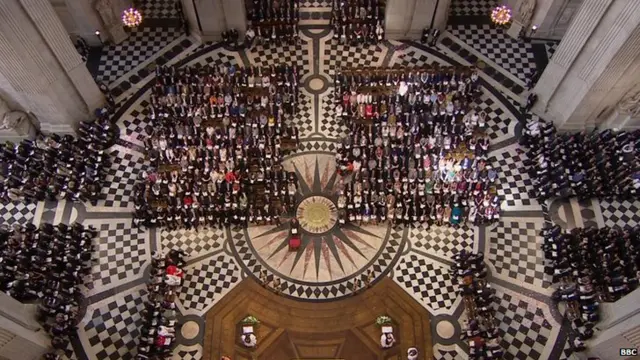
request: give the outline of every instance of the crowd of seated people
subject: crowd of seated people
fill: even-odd
[[[640,188],[640,173],[637,166],[640,154],[640,131],[631,132],[607,130],[603,132],[557,133],[553,124],[537,119],[530,119],[527,124],[520,143],[528,149],[528,164],[534,184],[534,195],[539,198],[564,197],[576,196],[583,199],[590,198],[635,198]]]
[[[298,23],[299,21],[299,9],[298,0],[254,0],[245,2],[247,9],[247,15],[249,23],[249,28],[247,29],[246,38],[248,47],[252,47],[256,43],[259,45],[268,46],[272,45],[277,46],[297,44],[299,39]]]
[[[110,160],[108,155],[104,153],[104,144],[86,130],[86,134],[81,131],[82,137],[76,138],[70,135],[62,136],[57,135],[41,136],[34,141],[26,139],[17,144],[10,142],[5,143],[0,150],[0,199],[4,202],[35,202],[47,200],[54,200],[88,201],[95,205],[100,196],[106,171],[110,165]],[[82,123],[80,128],[95,129],[101,128],[100,124]]]
[[[145,308],[141,312],[142,324],[138,346],[137,360],[160,360],[172,358],[172,350],[178,325],[177,320],[177,309],[175,301],[185,273],[181,268],[186,264],[184,260],[185,254],[182,250],[170,250],[166,255],[156,252],[152,253],[150,280],[147,285],[148,299]]]
[[[153,125],[153,133],[143,142],[153,170],[142,173],[141,180],[134,188],[134,201],[136,208],[133,221],[135,225],[196,229],[203,226],[245,226],[249,223],[278,222],[281,214],[292,210],[295,204],[294,194],[297,189],[297,176],[283,169],[280,163],[284,154],[298,147],[298,131],[288,120],[295,114],[298,90],[298,72],[295,66],[284,65],[270,68],[232,69],[203,68],[199,69],[161,69],[157,75],[158,81],[151,99],[150,115]]]
[[[463,250],[453,256],[453,264],[451,270],[452,279],[460,285],[459,291],[462,295],[467,315],[466,325],[460,337],[467,340],[469,345],[469,355],[471,359],[501,359],[504,351],[500,344],[498,321],[495,317],[495,309],[493,305],[495,299],[495,290],[486,281],[487,270],[485,266],[483,253],[473,253]]]
[[[79,312],[83,297],[79,288],[83,281],[84,276],[90,272],[93,247],[92,242],[98,231],[91,226],[85,227],[77,222],[69,226],[61,223],[55,226],[45,222],[38,228],[32,224],[0,228],[0,287],[3,292],[21,302],[39,301],[37,319],[52,339],[51,344],[55,351],[45,357],[51,359],[62,359],[69,342],[69,336],[75,336],[76,325],[80,321]]]
[[[386,0],[332,0],[332,11],[331,24],[333,31],[333,38],[337,40],[342,44],[354,46],[366,44],[369,45],[374,45],[384,40],[385,32],[384,19],[385,21],[385,14]]]
[[[339,184],[338,208],[340,221],[381,222],[389,220],[396,224],[410,225],[415,223],[459,226],[466,223],[482,224],[496,221],[500,214],[500,202],[494,186],[498,173],[486,162],[490,139],[482,133],[488,122],[487,113],[468,108],[478,92],[477,74],[467,69],[443,68],[411,69],[368,69],[343,71],[336,76],[336,91],[343,96],[337,100],[336,111],[340,121],[346,125],[348,134],[341,142],[336,158],[337,172],[347,179]]]
[[[540,233],[544,238],[543,249],[545,253],[545,272],[553,278],[553,283],[560,284],[552,296],[555,301],[567,301],[567,315],[572,323],[573,333],[572,347],[574,351],[581,351],[585,349],[584,341],[592,337],[595,324],[599,320],[598,308],[600,302],[613,302],[637,288],[640,265],[640,227],[622,230],[617,228],[576,228],[567,233],[557,225],[545,227]]]

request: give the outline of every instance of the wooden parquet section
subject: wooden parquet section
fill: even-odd
[[[267,360],[332,360],[336,359],[351,360],[405,360],[408,347],[417,346],[422,359],[432,359],[431,337],[428,312],[387,276],[373,287],[356,296],[338,301],[326,303],[301,302],[282,297],[263,287],[252,279],[245,279],[210,310],[206,315],[206,323],[203,360],[219,360],[224,354],[234,360],[262,359]],[[255,330],[259,345],[250,351],[240,343],[241,328],[239,323],[246,315],[254,315],[262,322]],[[377,316],[387,314],[394,320],[394,332],[397,342],[393,348],[384,351],[380,346],[380,328],[374,323]]]

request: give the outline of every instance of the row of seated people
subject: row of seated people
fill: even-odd
[[[528,148],[528,164],[534,184],[534,196],[541,198],[578,196],[583,199],[598,197],[612,197],[635,198],[640,188],[640,170],[637,165],[640,158],[640,131],[629,132],[608,130],[598,133],[571,133],[561,134],[557,133],[552,123],[548,123],[538,119],[531,119],[527,123],[523,136],[520,141],[522,145]]]
[[[79,311],[83,298],[79,287],[82,283],[84,276],[90,272],[93,247],[92,242],[98,232],[92,227],[85,227],[78,223],[68,226],[62,223],[56,226],[45,222],[39,228],[32,224],[0,228],[0,287],[3,292],[21,302],[39,301],[37,316],[38,321],[52,338],[51,344],[54,351],[46,355],[46,359],[63,359],[71,336],[76,336],[76,325],[80,322]]]
[[[505,351],[500,344],[499,325],[498,321],[495,317],[495,309],[492,305],[496,302],[495,291],[486,281],[487,271],[484,261],[484,254],[468,252],[464,249],[453,256],[453,264],[450,270],[453,281],[459,284],[459,291],[463,297],[467,319],[461,337],[467,340],[469,345],[469,359],[501,359]]]
[[[465,110],[474,97],[480,93],[477,69],[468,67],[445,67],[435,65],[423,67],[387,68],[344,68],[336,73],[334,81],[336,88],[336,93],[342,94],[342,101],[346,100],[345,91],[349,96],[349,103],[375,102],[376,96],[382,99],[377,102],[385,103],[385,95],[389,98],[387,102],[413,105],[418,104],[417,112],[422,112],[430,110],[430,104],[447,102],[451,102],[458,109]]]
[[[299,7],[298,0],[250,0],[245,2],[247,10],[247,20],[255,25],[263,24],[268,25],[280,25],[284,24],[289,25],[293,25],[299,23]]]
[[[300,32],[297,24],[282,24],[280,25],[253,25],[248,28],[245,34],[245,46],[251,50],[256,45],[264,46],[267,47],[271,45],[277,46],[292,45],[300,44]]]
[[[206,192],[199,193],[180,190],[175,196],[169,195],[170,203],[162,203],[163,198],[159,196],[148,206],[148,201],[138,190],[145,183],[138,183],[134,193],[135,210],[133,218],[133,226],[154,227],[158,226],[172,230],[183,228],[197,231],[202,228],[227,228],[233,225],[246,228],[249,224],[258,225],[274,224],[279,225],[281,215],[292,213],[295,203],[295,195],[298,187],[289,187],[286,192],[274,191],[274,195],[266,194],[267,185],[265,185],[265,194],[255,195],[254,199],[259,197],[260,201],[250,200],[244,192],[239,192],[235,194],[213,194]]]
[[[452,117],[443,125],[444,117],[435,117],[423,122],[413,117],[414,124],[392,126],[382,123],[375,123],[371,125],[349,124],[349,134],[340,145],[336,159],[337,172],[343,176],[349,176],[349,185],[340,190],[346,205],[366,213],[368,208],[373,209],[369,194],[375,192],[379,196],[393,195],[402,199],[394,204],[387,201],[386,217],[390,218],[388,212],[393,210],[395,219],[403,223],[414,223],[414,216],[418,222],[460,224],[463,220],[475,223],[495,222],[499,217],[500,202],[493,188],[498,175],[486,161],[489,142],[487,137],[476,135],[477,125],[470,121],[466,123],[458,122]],[[367,197],[368,201],[362,201],[363,195]],[[412,129],[404,133],[403,128]]]
[[[0,149],[0,198],[4,201],[35,202],[47,200],[53,201],[64,199],[74,201],[88,201],[95,205],[100,197],[104,178],[110,163],[109,155],[105,154],[101,143],[95,139],[86,137],[76,138],[70,135],[62,137],[54,134],[49,136],[42,136],[32,141],[26,139],[17,144],[7,142]],[[86,124],[87,127],[98,126]]]
[[[184,277],[184,271],[180,268],[186,264],[184,260],[185,253],[181,250],[171,250],[166,255],[156,252],[152,254],[149,283],[147,284],[148,298],[145,308],[141,311],[142,326],[141,326],[136,359],[141,360],[162,360],[172,358],[172,349],[176,334],[176,329],[179,325],[177,321],[177,309],[175,301]]]
[[[600,229],[592,228],[577,228],[565,233],[558,225],[544,227],[540,234],[544,237],[545,272],[552,277],[553,283],[560,284],[552,296],[556,301],[566,301],[574,332],[572,347],[574,351],[581,351],[585,349],[584,341],[592,337],[595,324],[599,319],[598,308],[600,301],[613,302],[637,288],[640,274],[640,227],[622,229],[605,227]]]
[[[365,194],[359,199],[358,195],[353,196],[349,193],[339,196],[338,203],[338,221],[342,225],[348,222],[363,224],[379,224],[388,221],[395,225],[403,225],[412,226],[420,224],[426,227],[433,225],[441,226],[450,225],[456,227],[468,223],[479,225],[495,222],[500,218],[498,196],[488,193],[484,195],[479,193],[469,205],[465,199],[456,194],[432,195],[421,196],[413,195],[378,195],[373,191],[370,196]]]
[[[333,31],[333,38],[337,40],[342,44],[357,45],[367,44],[374,45],[384,40],[385,32],[384,20],[385,18],[385,0],[334,0],[332,3],[332,9],[331,24]]]
[[[156,70],[156,80],[151,97],[152,104],[161,106],[185,108],[185,113],[196,106],[211,105],[211,114],[221,118],[227,110],[220,112],[232,105],[248,107],[248,104],[265,107],[270,103],[285,103],[289,96],[292,102],[297,102],[300,77],[300,69],[295,65],[274,65],[267,67],[237,67],[233,65],[227,66],[181,67],[183,68],[158,66]],[[175,115],[174,110],[169,110]],[[166,111],[161,113],[165,116]]]

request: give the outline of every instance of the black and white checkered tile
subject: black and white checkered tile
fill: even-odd
[[[140,313],[143,310],[147,295],[145,289],[141,289],[132,292],[102,306],[94,310],[89,321],[84,327],[91,349],[84,349],[93,353],[89,358],[99,359],[120,360],[127,360],[134,359],[137,352],[137,344],[139,336],[139,329],[142,324]]]
[[[178,11],[176,7],[179,0],[146,0],[139,2],[139,7],[143,17],[143,19],[175,19],[179,18]]]
[[[313,97],[305,91],[300,91],[299,93],[298,104],[295,115],[293,117],[286,115],[287,121],[292,122],[292,125],[298,129],[299,133],[299,138],[305,138],[311,135],[315,129],[315,118],[313,101]]]
[[[7,203],[0,203],[0,217],[2,221],[2,224],[10,225],[15,223],[23,225],[32,222],[34,219],[37,204],[30,203],[28,204],[17,202],[11,202]]]
[[[558,42],[547,42],[546,44],[545,42],[545,47],[547,55],[548,60],[552,60],[551,59],[557,48],[559,44]]]
[[[395,281],[428,309],[436,312],[450,308],[457,296],[456,286],[454,286],[448,269],[426,257],[416,254],[411,254],[401,258],[394,268],[393,276]]]
[[[485,15],[489,17],[492,9],[498,5],[500,1],[494,0],[452,0],[450,7],[450,16],[481,16]]]
[[[535,69],[535,63],[533,54],[531,44],[518,42],[507,35],[505,30],[494,27],[490,25],[480,25],[467,24],[463,25],[453,25],[447,29],[455,36],[484,55],[504,69],[517,77],[522,81],[526,81],[526,76]]]
[[[153,129],[150,121],[147,117],[149,111],[148,109],[149,103],[146,99],[149,97],[144,96],[142,101],[135,104],[130,110],[127,115],[123,116],[118,123],[121,127],[121,138],[125,139],[131,142],[142,142],[145,138],[149,136]]]
[[[489,137],[492,143],[501,141],[514,134],[509,134],[509,128],[512,121],[516,121],[499,101],[495,101],[488,91],[484,91],[484,93],[474,101],[474,106],[477,113],[484,111],[487,115],[488,120],[486,133]]]
[[[409,239],[413,248],[437,255],[445,259],[450,260],[454,254],[459,252],[464,249],[468,251],[473,250],[474,236],[474,228],[464,227],[458,228],[433,226],[427,229],[421,226],[411,228],[409,235]]]
[[[500,333],[502,339],[501,345],[505,350],[504,359],[530,360],[541,360],[545,347],[553,347],[555,341],[550,341],[552,326],[546,319],[542,309],[535,304],[533,300],[526,298],[521,298],[512,293],[508,293],[498,290],[496,294],[500,301],[496,307],[496,312],[495,316],[499,323]]]
[[[575,357],[572,357],[573,351],[571,348],[570,338],[568,337],[567,336],[562,352],[561,352],[559,360],[564,360],[575,359]]]
[[[297,152],[316,151],[320,151],[335,152],[337,148],[337,143],[329,141],[301,141],[299,148],[295,151]]]
[[[238,62],[235,56],[231,53],[223,49],[218,49],[213,52],[208,54],[188,63],[189,65],[197,67],[204,66],[223,66],[227,67],[233,65],[238,66]]]
[[[324,71],[330,76],[334,76],[337,70],[341,68],[358,67],[373,67],[378,65],[384,55],[381,47],[376,46],[362,47],[354,47],[336,44],[327,41],[324,54],[320,54],[322,62],[324,67]]]
[[[394,56],[393,62],[390,64],[393,66],[410,67],[421,68],[434,62],[437,62],[434,57],[429,55],[421,50],[411,48],[411,49],[402,50],[398,50]]]
[[[172,28],[157,28],[143,27],[132,30],[128,38],[118,45],[111,45],[105,48],[101,57],[98,69],[97,80],[109,84],[151,57],[181,35],[180,30]]]
[[[321,109],[322,113],[318,131],[324,136],[328,138],[340,139],[346,135],[347,129],[342,123],[341,119],[336,117],[335,106],[335,97],[333,88],[331,88],[328,93],[322,96]]]
[[[519,219],[503,219],[493,228],[487,229],[488,249],[488,260],[496,269],[498,273],[511,279],[515,279],[524,282],[523,286],[535,285],[546,289],[550,285],[544,272],[544,254],[542,250],[543,239],[538,234],[541,223]]]
[[[185,275],[182,288],[179,293],[179,298],[182,305],[185,310],[190,310],[201,311],[211,306],[219,300],[239,282],[241,278],[241,269],[236,264],[233,258],[225,254],[222,254],[185,268]]]
[[[198,360],[202,359],[202,351],[199,349],[195,349],[197,350],[192,350],[188,351],[184,350],[182,351],[178,351],[176,355],[174,352],[174,355],[173,360],[174,358],[175,360],[177,355],[177,359],[183,360]]]
[[[306,42],[302,41],[301,45],[272,46],[268,47],[258,46],[253,49],[248,55],[253,65],[258,66],[266,66],[286,64],[289,65],[297,65],[301,71],[300,75],[302,76],[311,71],[310,56]]]
[[[621,228],[630,227],[634,227],[640,223],[640,201],[628,201],[626,200],[621,202],[616,200],[612,201],[601,200],[600,204],[604,225],[610,227],[617,226]]]
[[[459,360],[463,358],[461,354],[457,354],[459,353],[455,350],[443,350],[437,349],[439,350],[434,351],[433,358],[434,356],[434,360]]]
[[[110,150],[112,164],[107,173],[105,181],[108,186],[103,187],[102,193],[107,197],[103,200],[101,200],[97,203],[102,206],[113,207],[123,207],[134,206],[131,197],[133,188],[139,173],[148,167],[143,155],[119,145],[115,145]]]
[[[111,220],[106,223],[99,224],[99,233],[94,243],[97,262],[94,262],[91,271],[91,277],[92,281],[85,281],[85,285],[90,291],[93,287],[102,286],[111,286],[121,284],[125,279],[131,280],[140,275],[140,271],[142,266],[149,254],[147,249],[148,245],[146,243],[148,234],[142,230],[132,227],[130,221],[126,220]]]
[[[64,350],[64,356],[66,356],[62,359],[73,360],[78,360],[78,358],[75,353],[75,351],[73,347],[71,342],[69,341],[65,349]]]
[[[524,210],[523,207],[538,207],[538,201],[531,197],[533,187],[533,183],[526,169],[521,163],[528,158],[526,154],[517,150],[517,145],[511,145],[489,153],[488,163],[492,165],[499,175],[496,185],[497,193],[502,201],[502,210]]]
[[[187,257],[194,257],[212,252],[222,247],[225,237],[225,231],[218,229],[204,228],[197,232],[190,230],[183,229],[171,231],[162,230],[161,235],[161,239],[162,248],[166,251],[173,249],[182,249],[187,255]]]
[[[300,1],[300,7],[331,7],[332,5],[330,0],[322,0],[318,1],[318,0],[313,1],[303,0],[304,1]]]
[[[338,283],[328,285],[321,283],[310,285],[307,283],[302,284],[291,280],[286,279],[264,267],[248,245],[246,236],[243,231],[237,231],[233,230],[231,235],[234,247],[237,251],[243,267],[250,273],[260,280],[260,275],[263,270],[267,272],[267,280],[271,283],[275,277],[281,280],[280,291],[284,295],[302,300],[314,301],[315,300],[334,300],[351,295],[355,278],[348,278]],[[379,256],[374,260],[372,264],[367,270],[372,270],[373,274],[373,279],[377,279],[384,274],[393,264],[397,257],[402,241],[402,232],[392,230],[385,248]],[[362,285],[367,277],[366,272],[358,275]]]

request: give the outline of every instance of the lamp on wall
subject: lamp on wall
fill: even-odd
[[[491,18],[492,22],[498,25],[504,25],[508,23],[511,19],[512,17],[512,13],[511,9],[507,6],[506,5],[502,5],[493,9],[491,14]]]
[[[122,20],[125,26],[130,27],[135,27],[139,25],[142,21],[142,16],[138,10],[134,8],[129,8],[124,11],[122,16]]]

